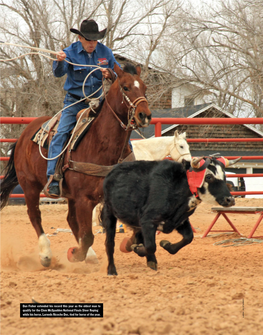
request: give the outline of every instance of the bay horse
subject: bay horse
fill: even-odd
[[[127,63],[123,70],[115,64],[114,70],[117,74],[117,78],[111,86],[99,113],[92,123],[91,127],[85,135],[75,151],[70,151],[71,160],[75,162],[90,163],[106,167],[110,167],[117,164],[121,156],[127,157],[131,152],[128,142],[132,127],[147,127],[150,123],[151,115],[145,95],[146,86],[140,77],[141,71],[139,66],[135,67]],[[6,168],[6,173],[1,184],[1,209],[7,204],[9,195],[16,185],[20,184],[24,192],[30,220],[38,236],[39,254],[41,264],[46,267],[50,266],[52,257],[50,243],[43,229],[41,222],[41,214],[39,206],[39,197],[40,193],[47,182],[46,172],[47,166],[46,160],[40,155],[39,148],[31,139],[44,122],[51,118],[47,116],[36,119],[28,125],[12,148],[10,159]],[[72,262],[84,261],[89,247],[93,244],[94,238],[92,230],[92,212],[95,205],[99,203],[103,196],[103,176],[94,176],[73,170],[65,169],[63,184],[63,194],[68,200],[68,211],[67,220],[79,247],[71,247],[68,251],[68,260]],[[67,153],[64,158],[64,168],[69,163]],[[47,158],[47,150],[42,148],[42,152]]]

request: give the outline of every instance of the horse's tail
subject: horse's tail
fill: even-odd
[[[1,187],[0,196],[0,209],[3,209],[6,205],[8,201],[10,193],[11,193],[14,188],[18,185],[18,181],[15,168],[14,161],[14,155],[15,149],[17,142],[11,146],[11,154],[8,163],[3,172],[5,173],[4,177],[2,180],[0,187]]]

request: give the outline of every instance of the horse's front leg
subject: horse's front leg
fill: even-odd
[[[70,227],[77,242],[79,243],[79,225],[76,218],[76,209],[75,200],[71,199],[68,199],[68,213],[67,220]],[[96,254],[94,250],[90,247],[87,252],[85,261],[87,262],[94,263],[98,263],[98,259]],[[79,260],[75,260],[74,256],[73,256],[77,249],[73,247],[68,250],[68,259],[73,262]]]
[[[69,201],[69,211],[68,220],[70,217],[69,225],[70,225],[76,239],[79,244],[79,247],[73,247],[68,250],[68,260],[71,262],[75,262],[84,261],[86,257],[88,250],[92,245],[94,240],[94,236],[92,230],[92,212],[95,205],[94,202],[89,201],[86,197],[79,197],[77,201],[75,201],[73,207],[73,201]]]
[[[193,232],[189,219],[186,219],[184,223],[175,230],[179,231],[177,232],[183,236],[183,238],[182,240],[178,242],[173,244],[170,242],[166,240],[162,240],[160,243],[160,246],[164,248],[166,250],[171,254],[175,254],[182,248],[188,244],[189,244],[192,242],[193,238]]]

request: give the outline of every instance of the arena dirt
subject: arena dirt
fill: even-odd
[[[107,261],[104,244],[105,234],[96,234],[94,247],[99,259],[99,264],[69,263],[66,256],[68,248],[77,245],[72,234],[66,231],[57,231],[57,228],[68,229],[66,218],[67,212],[67,204],[41,205],[43,224],[46,233],[50,235],[53,258],[51,267],[47,269],[42,267],[38,259],[37,239],[35,232],[30,223],[25,206],[11,206],[4,208],[1,214],[1,334],[18,335],[22,334],[43,335],[103,335],[137,335],[160,334],[164,335],[197,334],[238,334],[257,335],[263,332],[263,243],[241,244],[233,245],[233,240],[240,236],[232,233],[211,233],[206,239],[201,237],[215,215],[206,204],[201,204],[191,219],[191,223],[196,230],[194,241],[175,255],[170,255],[158,245],[157,249],[158,271],[154,271],[146,267],[146,261],[133,253],[124,254],[119,251],[119,246],[123,238],[131,233],[117,233],[116,240],[115,261],[118,273],[118,277],[108,277],[106,273]],[[32,303],[32,298],[41,303],[104,303],[104,318],[20,318],[20,303]],[[244,236],[248,236],[259,215],[243,215],[230,215],[235,225]],[[237,206],[263,206],[263,199],[237,199]],[[156,236],[157,242],[164,238],[174,242],[180,240],[180,235],[173,233],[169,235],[160,234]],[[214,228],[229,230],[229,226],[222,217]],[[254,235],[263,235],[263,221]],[[100,227],[94,227],[94,234]],[[226,240],[232,241],[218,244]]]

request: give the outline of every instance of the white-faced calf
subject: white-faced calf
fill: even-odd
[[[155,256],[156,246],[156,231],[160,229],[163,233],[170,234],[175,228],[184,238],[179,242],[173,244],[165,240],[161,241],[160,245],[171,254],[175,254],[183,247],[191,242],[193,238],[193,232],[188,217],[193,214],[199,202],[205,201],[211,204],[217,204],[227,207],[235,205],[235,201],[226,184],[225,167],[232,163],[223,158],[207,157],[192,160],[192,166],[187,172],[182,164],[168,160],[160,161],[138,161],[120,164],[107,175],[104,182],[104,203],[101,215],[102,223],[106,231],[106,250],[108,258],[108,275],[117,275],[113,257],[115,244],[116,220],[118,219],[134,229],[134,233],[126,247],[127,251],[132,250],[140,256],[147,258],[147,267],[157,270],[157,261]]]

